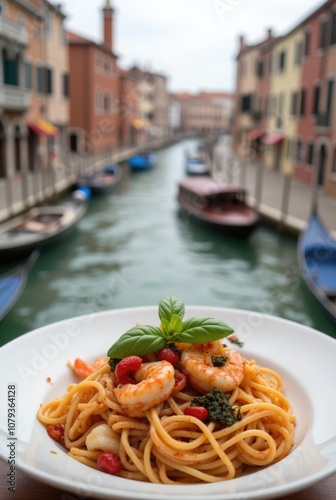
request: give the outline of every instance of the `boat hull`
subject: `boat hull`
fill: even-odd
[[[91,190],[92,195],[111,194],[117,187],[121,179],[122,175],[122,168],[118,165],[110,165],[104,169],[97,172],[91,175],[85,177],[79,180],[78,185],[83,186],[87,186]]]
[[[305,230],[301,234],[298,241],[297,250],[297,257],[302,278],[311,293],[319,303],[331,320],[336,324],[336,241],[332,239],[318,215],[314,212]]]
[[[0,262],[9,262],[17,260],[30,254],[36,249],[42,251],[66,238],[75,228],[86,212],[88,205],[86,201],[78,205],[71,203],[64,206],[72,212],[73,217],[69,223],[59,228],[55,228],[55,231],[45,234],[36,234],[26,235],[26,237],[16,237],[10,238],[5,241],[1,241],[1,231],[0,234]],[[52,208],[53,210],[58,207],[41,207],[33,209],[34,217],[43,210],[43,214],[47,213],[48,208]],[[13,225],[14,223],[27,220],[27,216],[21,216],[10,221]],[[61,206],[59,207],[62,209],[65,207]]]
[[[221,222],[217,222],[206,218],[200,214],[195,213],[187,207],[180,202],[180,207],[181,211],[185,214],[185,216],[209,229],[213,230],[232,236],[239,238],[248,238],[254,231],[258,227],[259,223],[259,219],[256,218],[253,222],[244,224],[234,224],[226,223],[225,221]]]
[[[130,158],[129,157],[128,163],[132,170],[137,171],[147,170],[152,168],[155,166],[156,162],[156,155],[153,153],[151,153],[147,155],[135,155]]]

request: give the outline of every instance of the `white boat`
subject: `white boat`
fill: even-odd
[[[75,226],[85,213],[87,209],[90,192],[87,187],[74,190],[72,201],[60,205],[35,207],[23,215],[14,218],[0,225],[0,262],[15,259],[29,254],[35,249],[41,250],[66,236]]]

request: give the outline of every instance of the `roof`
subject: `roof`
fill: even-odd
[[[72,45],[93,46],[99,49],[109,55],[113,57],[118,58],[118,55],[113,52],[109,47],[102,43],[97,43],[83,36],[73,32],[67,30],[66,34],[68,42],[70,46]]]
[[[183,179],[179,184],[179,186],[188,190],[196,194],[201,196],[206,197],[212,196],[223,193],[245,193],[246,190],[243,187],[231,184],[226,183],[222,181],[213,179],[213,178],[206,176],[199,176]]]

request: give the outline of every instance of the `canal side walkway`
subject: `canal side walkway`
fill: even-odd
[[[325,225],[336,238],[336,198],[327,195],[321,187],[316,194],[312,186],[280,173],[263,167],[255,161],[248,159],[241,159],[232,151],[229,138],[221,138],[214,149],[211,167],[213,176],[228,182],[241,185],[249,191],[249,204],[258,210],[263,219],[275,225],[280,229],[297,235],[304,229],[310,216],[314,199],[317,199],[318,212]]]
[[[153,140],[141,146],[121,148],[113,151],[107,151],[99,155],[91,156],[82,156],[76,153],[69,151],[65,153],[65,157],[63,163],[56,162],[45,169],[40,169],[35,172],[27,172],[20,173],[12,178],[0,179],[0,223],[14,216],[24,212],[28,209],[38,204],[45,203],[57,203],[57,199],[60,194],[68,190],[71,186],[75,185],[80,175],[91,173],[99,170],[112,163],[118,163],[126,160],[131,156],[145,149],[150,149],[155,150],[180,140],[185,137],[184,133],[180,135]]]

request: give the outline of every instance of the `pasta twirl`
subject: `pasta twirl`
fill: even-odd
[[[206,365],[198,367],[202,379],[217,384],[218,376],[235,378],[236,383],[226,391],[231,408],[239,410],[241,417],[231,425],[225,425],[209,420],[203,421],[192,415],[185,414],[185,409],[191,405],[194,398],[206,393],[207,389],[197,388],[197,382],[192,373],[187,374],[187,386],[176,392],[172,390],[164,399],[152,400],[153,404],[140,405],[133,417],[131,409],[120,404],[116,378],[108,363],[108,359],[92,373],[79,383],[70,385],[64,396],[42,405],[38,412],[38,419],[46,426],[64,425],[64,445],[71,457],[91,467],[98,468],[97,459],[102,452],[111,451],[118,454],[121,464],[119,475],[128,479],[168,484],[187,484],[222,481],[236,477],[251,466],[263,467],[279,461],[289,453],[293,445],[295,419],[289,402],[283,394],[281,377],[276,372],[260,366],[253,360],[243,360],[242,378],[238,380],[231,374],[232,366],[228,365],[226,369],[214,366],[214,362],[205,357],[197,361]],[[148,372],[143,378],[135,376],[132,395],[146,387]],[[223,358],[229,359],[235,351],[221,346]],[[182,346],[182,360],[180,370],[184,371],[183,353],[187,346]],[[211,348],[209,343],[202,347],[208,353]],[[158,360],[141,366],[158,364]]]

